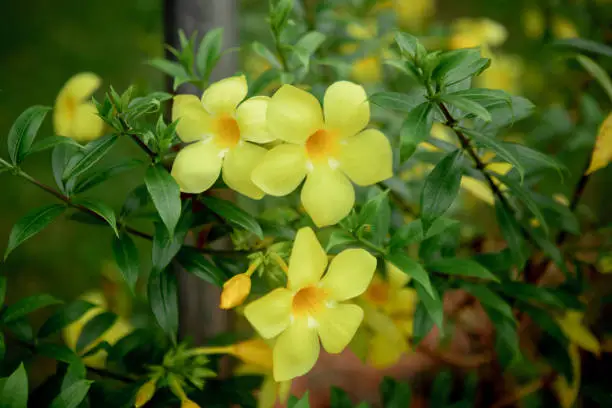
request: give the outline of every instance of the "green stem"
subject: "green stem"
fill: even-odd
[[[387,254],[387,250],[386,249],[376,245],[356,235],[353,236],[363,245],[369,249],[383,256]]]

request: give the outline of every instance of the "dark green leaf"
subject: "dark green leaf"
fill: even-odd
[[[4,257],[5,260],[12,251],[28,239],[44,229],[47,226],[56,218],[64,212],[65,206],[58,204],[53,204],[38,208],[30,212],[20,219],[14,226],[11,231]]]
[[[2,307],[5,301],[5,299],[7,288],[7,278],[4,276],[0,276],[0,308]]]
[[[414,315],[413,320],[413,333],[412,337],[414,345],[418,345],[427,334],[432,330],[434,323],[425,306],[423,302],[419,301],[416,306]]]
[[[436,295],[435,289],[433,288],[428,274],[422,266],[403,252],[399,252],[395,253],[391,253],[384,258],[423,286],[428,293],[432,296]]]
[[[542,309],[520,302],[519,307],[522,311],[526,312],[538,328],[554,338],[562,345],[566,347],[569,345],[570,341],[553,317],[547,312]]]
[[[117,227],[116,217],[113,209],[103,202],[95,201],[88,199],[81,199],[75,202],[75,204],[82,206],[92,211],[97,214],[102,218],[110,225],[114,232],[117,237],[119,233]]]
[[[491,121],[487,126],[499,129],[507,127],[518,121],[519,121],[528,117],[532,114],[535,108],[534,104],[524,97],[512,96],[510,104],[499,104],[488,107],[488,110],[491,116]]]
[[[263,239],[263,232],[259,224],[254,217],[234,204],[228,201],[213,197],[208,196],[202,198],[203,203],[212,211],[227,221],[234,226],[244,229],[251,232],[261,239]]]
[[[338,229],[333,231],[332,232],[328,239],[326,247],[326,251],[330,251],[332,249],[338,246],[344,246],[356,243],[356,239],[349,232],[342,230]]]
[[[149,201],[149,195],[145,185],[141,184],[132,190],[128,195],[121,209],[120,218],[127,217],[131,215],[135,212],[146,206]]]
[[[76,350],[78,354],[86,350],[93,342],[97,340],[108,330],[114,325],[117,319],[117,315],[111,312],[103,312],[98,314],[88,321],[83,327],[76,344]]]
[[[154,59],[147,61],[147,64],[172,77],[181,78],[189,78],[189,75],[183,66],[179,63],[162,59]]]
[[[514,166],[520,174],[521,180],[523,180],[525,171],[518,156],[513,151],[506,148],[506,144],[490,136],[485,135],[485,134],[467,129],[461,129],[461,131],[475,141],[479,145],[492,150],[500,158]]]
[[[477,102],[473,100],[466,97],[458,96],[450,94],[443,94],[439,96],[443,102],[447,103],[455,107],[468,114],[472,114],[486,122],[491,122],[491,114],[487,110],[487,109]]]
[[[40,328],[37,335],[40,339],[46,337],[62,329],[71,323],[81,318],[85,313],[91,309],[94,305],[84,300],[78,299],[61,308],[51,315]]]
[[[223,28],[219,28],[213,29],[207,32],[200,44],[195,58],[197,70],[202,77],[207,80],[214,67],[221,56],[221,52],[223,39]]]
[[[470,259],[452,258],[444,258],[432,261],[428,263],[427,268],[437,272],[455,276],[471,277],[499,282],[498,278],[480,264]]]
[[[419,144],[427,139],[430,135],[433,122],[433,109],[431,103],[427,101],[419,105],[410,111],[405,120],[400,131],[401,149],[401,160],[402,162],[409,158],[416,149]]]
[[[88,190],[102,183],[111,178],[134,168],[141,164],[142,162],[138,160],[129,160],[124,162],[113,165],[101,170],[98,170],[90,174],[89,173],[84,177],[78,181],[73,190],[77,194]]]
[[[136,246],[130,236],[126,233],[122,233],[121,235],[113,239],[112,247],[113,255],[118,267],[122,274],[125,281],[132,292],[134,293],[139,274],[139,254]]]
[[[26,371],[22,362],[17,369],[7,378],[3,388],[0,393],[0,408],[27,408],[28,396],[28,380]]]
[[[85,366],[82,361],[77,360],[69,364],[62,380],[61,388],[61,392],[62,392],[77,382],[85,379],[87,375],[87,370]]]
[[[477,284],[469,282],[463,282],[460,287],[465,290],[479,300],[482,305],[495,310],[510,320],[514,320],[514,315],[511,306],[501,297],[486,286],[482,284]]]
[[[1,331],[0,333],[0,361],[4,360],[6,348],[4,335]],[[0,385],[0,391],[2,387]]]
[[[176,277],[170,267],[162,271],[152,270],[148,283],[148,300],[153,313],[159,325],[170,338],[175,343],[178,329],[178,305]]]
[[[460,90],[449,93],[446,95],[460,97],[469,99],[480,104],[485,107],[494,104],[504,104],[507,106],[511,106],[512,99],[510,94],[504,92],[506,91],[483,88],[470,88],[468,89]]]
[[[193,216],[191,212],[184,212],[176,229],[174,236],[170,236],[167,230],[162,224],[158,223],[155,224],[155,231],[152,250],[152,265],[159,270],[166,268],[174,257],[178,252],[183,244],[186,235],[191,225]]]
[[[529,255],[527,246],[519,224],[514,217],[514,214],[510,214],[503,204],[498,200],[496,200],[495,205],[497,219],[499,223],[500,229],[502,234],[505,239],[512,254],[513,260],[516,266],[522,269],[523,266]]]
[[[13,322],[41,308],[42,308],[61,303],[63,302],[50,295],[46,294],[40,294],[19,299],[17,302],[7,307],[3,314],[1,316],[1,320],[6,324]]]
[[[345,391],[340,388],[336,387],[332,387],[331,389],[330,404],[330,408],[352,408],[353,404]]]
[[[404,112],[409,112],[422,103],[424,98],[422,96],[416,97],[412,94],[407,94],[395,92],[377,92],[372,94],[368,98],[369,102],[380,107],[388,110],[392,110]]]
[[[50,408],[77,408],[79,405],[85,398],[93,381],[85,380],[81,380],[74,383],[62,391],[51,403]]]
[[[412,395],[410,387],[408,384],[402,383],[388,377],[385,377],[380,385],[380,392],[382,396],[383,403],[385,408],[405,408],[410,406]]]
[[[457,149],[443,158],[430,173],[426,179],[421,194],[421,208],[423,227],[424,231],[427,231],[434,221],[448,210],[454,201],[459,191],[461,182],[462,174],[461,164],[462,154],[461,150]]]
[[[63,171],[62,178],[65,181],[73,177],[77,177],[89,169],[106,155],[106,154],[115,144],[118,138],[116,134],[111,134],[96,140],[88,144],[77,154],[71,157]]]
[[[7,139],[9,156],[13,164],[19,164],[28,153],[43,121],[47,113],[51,108],[43,106],[32,106],[24,111],[16,120],[9,131]]]
[[[53,175],[57,185],[61,191],[67,193],[62,176],[66,167],[72,156],[76,154],[78,150],[81,150],[70,144],[60,144],[55,147],[52,152],[52,167]]]
[[[30,342],[34,341],[34,333],[33,329],[31,325],[28,321],[26,316],[21,318],[13,321],[9,323],[5,323],[5,326],[16,338],[25,342]]]
[[[567,39],[560,39],[553,42],[552,45],[563,48],[567,48],[581,52],[585,52],[593,53],[609,57],[612,57],[612,47],[607,45],[590,40],[582,38],[569,38]]]
[[[427,234],[425,235],[425,239],[428,239],[440,234],[453,227],[457,226],[459,223],[459,221],[449,218],[443,216],[436,219],[431,225],[427,231]]]
[[[515,321],[507,318],[502,315],[497,311],[485,305],[483,305],[493,324],[496,330],[496,342],[495,347],[500,363],[503,367],[507,367],[520,356],[520,350],[517,329]]]
[[[453,390],[453,377],[450,370],[443,370],[437,374],[432,385],[431,396],[431,400],[429,406],[431,408],[447,408],[451,406],[450,401],[451,393]]]
[[[539,350],[542,356],[548,363],[553,370],[564,376],[570,385],[574,379],[573,368],[573,364],[569,352],[569,348],[545,331],[543,331],[539,346]]]
[[[67,137],[61,136],[49,136],[38,141],[32,145],[31,149],[27,152],[27,156],[28,155],[41,152],[50,149],[52,149],[59,145],[64,144],[70,145],[81,150],[82,146],[72,139]]]
[[[498,288],[508,296],[518,299],[526,303],[537,304],[541,304],[564,310],[565,308],[574,309],[580,306],[580,302],[576,303],[576,301],[569,303],[565,302],[565,298],[561,296],[552,289],[540,287],[530,284],[519,282],[505,282]],[[576,299],[572,296],[568,297],[572,299]]]
[[[174,179],[162,165],[156,165],[148,169],[145,176],[145,181],[147,189],[156,208],[170,235],[172,235],[181,215],[181,211],[180,188]]]
[[[419,300],[422,302],[428,314],[431,318],[433,322],[439,329],[442,333],[444,326],[444,318],[443,303],[438,292],[435,288],[431,287],[431,290],[416,281],[415,286]]]
[[[391,250],[395,249],[402,248],[409,244],[422,241],[424,238],[423,229],[422,225],[421,220],[414,220],[407,224],[402,225],[395,233],[390,239],[389,246]]]
[[[612,82],[609,75],[604,68],[591,59],[582,55],[575,57],[583,67],[600,85],[604,90],[611,101],[612,99]]]
[[[530,194],[527,190],[514,179],[505,175],[503,176],[497,173],[492,173],[496,177],[509,188],[509,191],[519,199],[527,207],[540,223],[546,234],[548,233],[548,226],[546,221],[539,207]]]
[[[560,176],[563,177],[563,172],[569,173],[568,168],[562,163],[553,157],[518,143],[505,143],[503,145],[504,149],[509,152],[521,162],[525,165],[537,167],[540,166],[549,167],[558,171]]]
[[[378,245],[382,244],[388,233],[390,222],[391,213],[388,196],[388,191],[380,192],[376,195],[372,197],[363,205],[359,214],[359,223],[362,225],[369,225],[371,228],[371,232],[372,242]]]
[[[195,250],[190,248],[182,248],[177,256],[178,263],[188,272],[198,277],[203,280],[215,285],[221,287],[227,278],[226,274],[204,255],[199,253]]]

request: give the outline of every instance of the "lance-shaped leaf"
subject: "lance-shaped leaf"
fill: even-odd
[[[153,202],[163,222],[171,236],[174,234],[174,230],[180,218],[181,211],[180,188],[174,179],[162,165],[157,165],[149,168],[146,173],[145,178],[145,184]]]
[[[28,153],[43,121],[50,108],[43,106],[32,106],[24,111],[16,120],[9,131],[7,139],[9,156],[13,164],[19,164]]]
[[[7,248],[4,255],[5,260],[12,251],[25,241],[44,229],[47,226],[56,218],[64,212],[65,206],[58,204],[53,204],[35,209],[20,219],[14,226],[10,233]]]
[[[162,271],[153,269],[150,275],[148,283],[148,300],[153,313],[159,325],[170,338],[175,343],[178,329],[178,309],[177,286],[176,277],[171,268],[167,268]]]
[[[254,217],[234,204],[228,201],[213,197],[208,196],[202,198],[203,203],[212,211],[227,221],[234,226],[244,229],[251,232],[261,239],[263,239],[263,232],[260,225]]]
[[[63,170],[62,176],[62,180],[66,181],[73,177],[77,177],[89,169],[105,156],[108,151],[114,146],[118,138],[116,134],[111,134],[96,140],[90,143],[77,154],[70,158],[70,159]]]
[[[400,131],[401,149],[401,161],[403,162],[413,154],[419,144],[427,139],[430,135],[433,122],[433,108],[430,102],[424,102],[411,110],[404,121]]]
[[[126,283],[132,292],[134,293],[139,274],[139,254],[136,246],[130,236],[126,233],[123,233],[113,239],[112,247],[113,255]]]

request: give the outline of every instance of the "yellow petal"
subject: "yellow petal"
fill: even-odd
[[[189,399],[184,399],[181,401],[181,405],[180,408],[201,408],[198,404],[193,401]]]
[[[371,84],[381,81],[382,75],[382,65],[379,57],[366,57],[354,61],[351,70],[351,78],[360,83]]]
[[[553,385],[559,399],[560,406],[563,408],[569,408],[573,407],[580,388],[581,378],[581,363],[580,354],[577,346],[572,344],[568,347],[568,353],[571,360],[573,371],[573,380],[572,384],[568,384],[567,380],[562,376],[557,376],[557,377]]]
[[[276,336],[286,328],[289,324],[292,299],[293,297],[292,292],[284,288],[278,288],[247,305],[244,310],[244,315],[249,322],[263,338],[268,339]]]
[[[338,81],[328,87],[325,93],[324,100],[324,104],[325,124],[327,128],[339,131],[343,137],[347,137],[354,136],[366,127],[370,119],[370,109],[367,95],[363,87],[348,81]]]
[[[373,277],[377,263],[376,258],[366,251],[362,249],[346,249],[332,259],[328,272],[321,281],[321,285],[333,300],[341,301],[353,298],[360,295],[365,292]]]
[[[304,146],[284,144],[275,147],[267,152],[260,162],[253,171],[251,176],[253,183],[267,194],[275,196],[284,196],[295,190],[302,181],[306,175],[306,156]]]
[[[392,177],[393,154],[390,144],[386,136],[378,130],[372,129],[368,129],[347,140],[347,144],[342,147],[340,158],[340,167],[348,176],[352,181],[359,185],[364,186],[371,185],[386,179]]]
[[[410,276],[403,272],[393,264],[389,262],[385,262],[385,265],[387,274],[387,278],[389,283],[391,287],[397,290],[404,287],[410,280]]]
[[[222,159],[221,150],[210,140],[195,143],[184,147],[177,155],[174,161],[171,174],[177,182],[183,192],[190,193],[200,193],[210,188],[218,178],[222,165]]]
[[[139,408],[141,407],[151,400],[155,393],[156,389],[156,381],[151,380],[144,384],[138,389],[135,401],[135,407]]]
[[[104,131],[104,122],[98,115],[97,108],[91,103],[83,103],[78,105],[74,113],[72,124],[71,134],[68,136],[79,142],[88,142],[97,139],[103,135]]]
[[[76,102],[80,102],[90,97],[96,89],[98,89],[101,83],[101,78],[94,73],[84,72],[75,75],[68,80],[60,92],[59,97],[66,96],[70,96]]]
[[[202,97],[202,103],[204,107],[209,113],[218,115],[223,113],[228,114],[234,114],[237,106],[246,96],[248,92],[248,87],[245,75],[240,75],[223,79],[210,85],[205,91]]]
[[[265,193],[252,182],[251,177],[253,170],[262,160],[268,150],[248,142],[240,142],[237,146],[229,151],[225,157],[223,163],[223,180],[230,188],[252,199],[261,199]]]
[[[468,176],[463,176],[461,182],[461,187],[472,194],[479,199],[492,206],[494,205],[495,199],[491,190],[489,186],[484,182]]]
[[[378,333],[372,336],[369,344],[367,361],[369,365],[379,369],[387,368],[397,363],[401,356],[406,351],[406,346],[404,341],[392,340],[386,336]]]
[[[342,352],[353,338],[363,319],[363,311],[359,306],[352,304],[339,304],[334,307],[325,307],[317,314],[316,319],[318,324],[317,329],[324,349],[329,353],[336,354]]]
[[[327,166],[316,166],[308,176],[301,192],[301,201],[306,211],[317,227],[322,227],[336,224],[348,215],[354,204],[355,200],[355,194],[353,186],[344,174]]]
[[[222,309],[231,309],[239,305],[241,305],[249,294],[251,289],[251,277],[245,273],[240,274],[236,275],[224,283],[220,299],[220,303],[219,307]]]
[[[607,166],[612,160],[612,114],[609,114],[602,124],[599,130],[595,144],[589,167],[586,173],[587,175]]]
[[[308,318],[304,317],[295,319],[284,332],[280,334],[273,348],[273,374],[275,381],[286,381],[305,374],[311,370],[318,358],[320,349],[318,336],[315,328],[309,327]]]
[[[201,140],[212,133],[212,120],[210,115],[204,108],[200,100],[195,95],[179,95],[174,98],[172,110],[172,121],[179,120],[177,127],[177,133],[183,142],[191,142]]]
[[[294,290],[310,285],[318,283],[327,265],[328,260],[325,252],[312,229],[308,227],[302,227],[297,233],[290,257],[288,273],[288,287]]]
[[[268,105],[267,114],[267,121],[269,130],[274,138],[297,144],[305,143],[308,137],[323,127],[323,117],[320,105],[316,98],[307,92],[291,85],[283,85],[272,97]]]
[[[271,376],[265,376],[257,397],[257,408],[273,408],[277,399],[277,384]]]
[[[566,314],[563,318],[558,320],[561,328],[568,337],[572,343],[574,343],[582,348],[591,352],[597,355],[599,355],[601,351],[601,347],[599,341],[589,329],[583,323],[583,313],[576,311],[570,311],[572,310],[566,312]]]
[[[271,370],[272,368],[272,349],[264,340],[257,338],[255,339],[247,340],[234,344],[231,348],[231,354],[240,359],[247,364],[259,366],[261,368]]]
[[[236,111],[236,119],[239,126],[242,139],[258,143],[267,143],[273,141],[274,139],[268,130],[266,119],[267,108],[270,98],[266,96],[258,96],[249,99],[240,104]]]

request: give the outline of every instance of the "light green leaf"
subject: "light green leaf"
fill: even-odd
[[[457,225],[459,221],[449,218],[445,217],[439,217],[433,222],[427,231],[424,239],[428,239],[440,234],[448,229]]]
[[[552,43],[553,46],[575,50],[582,52],[590,52],[598,54],[609,57],[612,57],[612,47],[607,45],[586,39],[582,38],[569,38],[567,39],[563,39],[557,40]]]
[[[292,397],[288,403],[288,408],[310,408],[309,399],[309,393],[307,390],[299,400],[296,398],[292,396]]]
[[[102,202],[96,201],[89,199],[81,199],[73,203],[84,207],[96,213],[110,225],[114,232],[116,236],[120,235],[117,229],[116,215],[115,217],[115,211],[106,204]]]
[[[150,306],[157,321],[160,326],[173,342],[176,342],[176,337],[178,329],[178,305],[176,277],[171,268],[160,271],[153,269],[149,277],[148,286],[148,298]]]
[[[62,180],[65,181],[73,177],[77,177],[89,169],[106,155],[106,154],[115,144],[118,138],[116,134],[111,134],[96,140],[88,144],[77,154],[71,157],[64,169],[62,175]]]
[[[28,396],[28,380],[26,371],[22,362],[17,369],[7,378],[3,388],[0,393],[0,408],[27,408]]]
[[[117,315],[111,312],[103,312],[98,314],[88,321],[83,327],[76,344],[76,349],[77,353],[83,353],[92,343],[98,339],[108,330],[114,325],[118,317]]]
[[[81,193],[90,189],[102,183],[111,178],[134,168],[143,163],[139,160],[131,159],[124,162],[112,165],[106,168],[89,173],[77,182],[73,190],[75,194]]]
[[[147,189],[156,208],[160,216],[170,235],[172,235],[181,215],[181,211],[180,188],[174,179],[162,165],[159,164],[148,169],[145,175],[145,181]]]
[[[372,242],[378,245],[382,244],[388,233],[390,222],[391,212],[388,195],[388,190],[383,192],[382,192],[377,188],[369,191],[380,191],[376,195],[372,197],[362,205],[359,215],[359,225],[369,225],[371,229],[368,235],[372,236]]]
[[[17,222],[12,229],[9,238],[7,248],[4,255],[5,260],[12,251],[28,239],[44,229],[47,226],[56,218],[64,212],[65,206],[58,204],[53,204],[38,208],[28,213]]]
[[[326,248],[326,252],[327,252],[334,248],[338,246],[344,246],[354,244],[358,241],[348,232],[340,229],[335,229],[330,235],[327,242]]]
[[[507,149],[505,144],[491,136],[487,136],[482,133],[468,129],[461,128],[461,131],[472,139],[478,144],[482,146],[490,149],[498,155],[502,159],[509,163],[516,168],[520,175],[522,183],[524,176],[525,170],[516,154],[511,150]]]
[[[136,246],[130,236],[126,233],[121,234],[113,239],[112,248],[113,255],[117,265],[122,274],[124,279],[133,294],[134,293],[139,274],[139,254]]]
[[[25,110],[16,120],[9,131],[7,139],[9,156],[13,164],[19,164],[28,153],[43,121],[47,113],[52,108],[43,106],[32,106]]]
[[[200,44],[195,58],[196,62],[197,72],[207,81],[211,73],[221,56],[223,37],[223,27],[218,27],[220,28],[213,29],[207,32]]]
[[[438,292],[435,288],[431,287],[431,291],[417,281],[415,284],[415,289],[416,289],[418,298],[431,318],[433,322],[439,329],[442,334],[444,327],[444,313],[442,300]]]
[[[205,281],[215,285],[221,287],[227,279],[226,274],[218,267],[206,257],[202,254],[190,248],[182,248],[177,255],[177,261],[186,271]]]
[[[296,56],[304,67],[308,68],[310,59],[317,49],[322,45],[326,38],[325,34],[315,31],[310,31],[300,38],[293,48],[294,52]]]
[[[258,238],[263,239],[263,232],[260,225],[254,217],[234,204],[228,201],[213,197],[208,196],[202,198],[202,202],[212,211],[236,227],[242,228],[255,234]]]
[[[460,90],[445,94],[448,95],[469,99],[482,105],[485,107],[495,104],[505,104],[510,107],[512,99],[511,95],[504,91],[484,88],[470,88],[468,89]]]
[[[179,78],[188,78],[190,76],[182,65],[176,62],[157,58],[147,61],[147,64],[172,77]]]
[[[602,87],[606,93],[609,99],[612,101],[612,81],[606,71],[601,66],[591,59],[587,57],[579,54],[576,58],[583,67]]]
[[[410,111],[402,125],[400,132],[401,148],[401,162],[403,162],[413,154],[419,144],[427,139],[430,135],[433,122],[433,108],[430,102],[426,101]]]
[[[443,258],[428,262],[427,269],[437,272],[455,276],[472,277],[499,282],[499,278],[493,274],[479,263],[470,259],[452,258]]]
[[[54,148],[61,144],[65,144],[74,146],[76,148],[81,149],[84,147],[72,139],[67,137],[59,136],[49,136],[39,140],[33,144],[31,148],[27,153],[28,155],[41,152],[50,149]]]
[[[462,151],[458,149],[443,158],[430,173],[426,179],[421,194],[421,215],[424,231],[427,231],[435,220],[444,214],[450,207],[454,201],[459,191],[461,182],[462,172],[461,165]]]
[[[251,46],[254,52],[265,60],[273,67],[277,69],[282,69],[282,65],[277,56],[271,51],[263,44],[259,42],[254,41]]]
[[[431,283],[429,275],[421,265],[403,252],[396,252],[385,256],[385,259],[390,262],[399,269],[420,284],[431,296],[435,296],[436,292]]]
[[[419,47],[419,40],[414,36],[410,34],[403,32],[397,32],[395,35],[395,40],[401,52],[406,56],[410,58],[415,59],[417,55],[417,51]]]
[[[368,99],[370,103],[388,110],[394,110],[404,112],[408,112],[414,109],[418,105],[424,101],[423,95],[407,94],[396,92],[377,92],[370,95]]]
[[[479,63],[481,59],[480,50],[475,48],[470,49],[462,49],[443,52],[438,58],[438,62],[432,73],[432,79],[442,82],[448,85],[455,83],[477,73],[482,67]]]
[[[71,385],[63,390],[61,392],[51,403],[50,408],[77,408],[79,405],[85,398],[93,381],[85,380],[80,380],[75,382]]]
[[[55,333],[78,319],[93,307],[94,305],[84,300],[78,299],[63,307],[62,307],[49,317],[40,328],[37,335],[39,338],[43,338]]]
[[[389,247],[391,250],[395,249],[402,248],[412,243],[420,242],[425,238],[424,236],[422,224],[420,218],[407,224],[402,225],[395,233],[392,237],[389,243]]]
[[[467,113],[473,114],[479,118],[486,122],[490,122],[492,118],[490,113],[480,104],[471,99],[465,97],[448,94],[443,94],[439,96],[443,102],[447,103]]]

